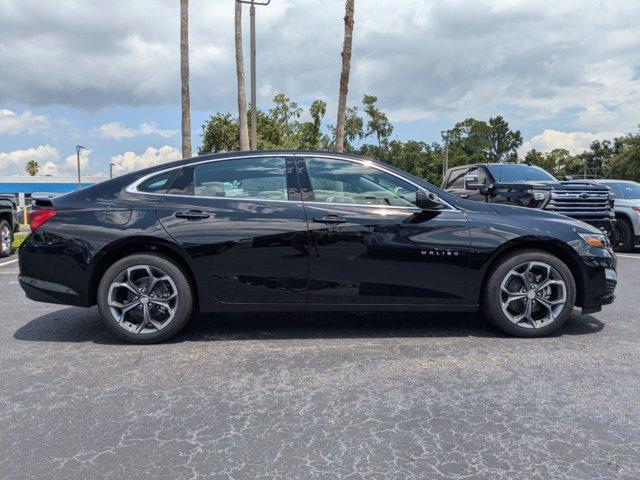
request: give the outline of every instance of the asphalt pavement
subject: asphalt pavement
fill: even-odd
[[[588,479],[640,479],[640,255],[620,256],[618,300],[598,314],[582,316],[577,310],[560,334],[546,339],[518,339],[505,336],[473,314],[297,314],[222,315],[195,319],[173,342],[149,346],[128,345],[114,339],[100,323],[95,310],[34,303],[25,298],[17,283],[18,263],[0,263],[0,479],[242,479],[246,478],[335,479]]]

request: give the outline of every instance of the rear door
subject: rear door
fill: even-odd
[[[189,254],[199,284],[205,285],[205,298],[200,299],[202,304],[212,306],[217,302],[232,303],[276,303],[305,302],[307,298],[308,252],[308,236],[305,216],[297,183],[293,157],[277,156],[258,156],[205,162],[184,168],[158,206],[157,211],[161,223],[167,231]]]
[[[422,211],[415,206],[416,186],[370,162],[348,159],[303,156],[297,159],[301,187],[310,234],[309,279],[310,302],[317,303],[359,304],[460,304],[464,301],[469,259],[469,229],[465,213],[448,206],[436,211]]]

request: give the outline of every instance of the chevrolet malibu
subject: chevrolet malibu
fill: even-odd
[[[577,305],[585,313],[595,312],[613,301],[616,282],[616,259],[604,234],[586,224],[554,213],[506,205],[470,201],[450,195],[419,178],[385,164],[363,158],[333,153],[272,151],[214,154],[152,167],[58,197],[36,196],[36,208],[30,215],[31,232],[19,250],[20,284],[31,300],[85,307],[97,305],[104,324],[116,335],[129,342],[150,343],[166,340],[182,329],[195,312],[344,310],[351,311],[481,311],[487,319],[509,334],[525,337],[544,336],[559,329]]]

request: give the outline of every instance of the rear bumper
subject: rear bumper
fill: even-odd
[[[32,300],[41,302],[77,306],[88,306],[81,299],[80,295],[71,288],[61,284],[47,281],[23,275],[19,275],[19,283],[28,298]]]

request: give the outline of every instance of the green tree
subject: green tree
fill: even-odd
[[[37,175],[39,171],[40,167],[37,161],[33,160],[29,160],[31,161],[28,161],[25,167],[25,170],[28,175],[33,176]]]
[[[607,177],[612,178],[625,179],[640,182],[640,125],[639,132],[635,134],[631,134],[625,137],[616,138],[614,141],[614,152],[609,159]]]
[[[379,147],[386,145],[393,131],[393,126],[389,121],[385,113],[376,106],[377,98],[376,96],[364,94],[362,102],[364,106],[364,112],[367,117],[367,130],[364,136],[375,135]]]
[[[202,126],[202,144],[199,150],[199,154],[203,154],[219,152],[231,151],[240,149],[239,138],[239,126],[238,119],[230,113],[223,114],[217,113],[211,116]]]
[[[302,148],[315,150],[322,149],[327,149],[329,146],[329,140],[327,135],[322,133],[322,121],[326,113],[327,103],[321,100],[316,100],[310,105],[309,112],[312,120],[308,122],[302,122],[299,127],[301,140],[301,144]]]
[[[502,116],[498,116],[489,119],[488,124],[489,128],[488,132],[489,136],[490,147],[488,153],[489,161],[496,162],[503,162],[517,159],[517,149],[522,145],[523,141],[520,131],[516,130],[514,131],[510,130],[509,125]]]

